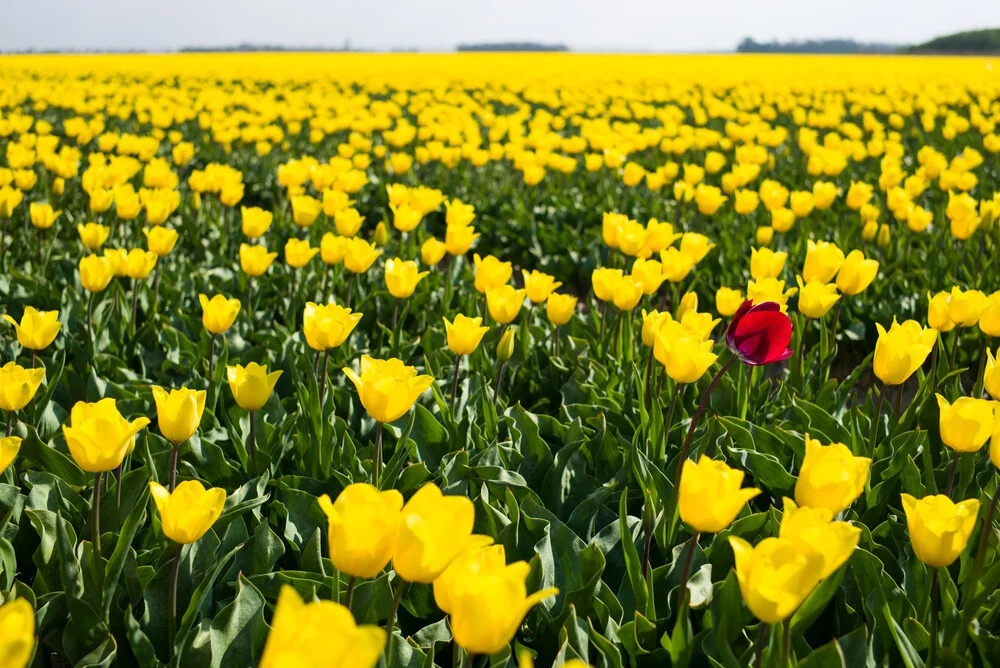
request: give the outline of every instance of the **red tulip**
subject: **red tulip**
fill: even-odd
[[[751,300],[746,300],[741,306],[732,319],[727,332],[727,345],[731,352],[746,364],[756,366],[769,364],[787,359],[794,353],[789,344],[792,334],[792,324],[788,315],[782,312],[779,304],[775,302],[764,302],[754,305]]]

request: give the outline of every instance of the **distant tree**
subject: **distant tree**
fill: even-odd
[[[503,42],[499,43],[485,43],[459,44],[456,51],[463,52],[499,52],[521,51],[536,52],[542,51],[551,52],[566,52],[570,50],[566,45],[558,44],[546,44],[531,42]]]
[[[893,53],[899,51],[901,47],[896,45],[880,43],[862,43],[849,39],[830,39],[782,42],[774,41],[765,43],[756,41],[750,37],[746,37],[739,44],[736,50],[740,53],[782,53],[845,54],[868,53]]]
[[[961,32],[936,38],[922,44],[911,47],[910,52],[915,53],[944,53],[985,54],[1000,53],[1000,28],[988,29]]]

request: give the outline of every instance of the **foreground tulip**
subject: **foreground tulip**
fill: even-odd
[[[325,494],[319,498],[319,504],[327,518],[330,559],[336,569],[352,578],[346,595],[349,608],[355,578],[374,578],[385,568],[391,558],[401,526],[403,498],[397,490],[381,491],[367,483],[354,483],[344,488],[334,502]]]
[[[559,590],[555,588],[546,588],[528,596],[526,591],[525,582],[531,570],[527,562],[519,561],[503,567],[462,573],[458,574],[449,594],[450,620],[455,642],[471,654],[490,655],[499,652],[509,645],[524,617],[532,607],[544,599],[558,594]]]
[[[11,436],[0,438],[0,475],[13,461],[19,452],[22,441],[21,437]]]
[[[852,504],[864,490],[871,464],[871,459],[864,457],[856,457],[845,444],[837,443],[824,445],[807,434],[805,438],[805,456],[801,464],[795,487],[795,499],[799,506],[814,508],[825,508],[833,515],[838,514]]]
[[[224,488],[214,488],[206,489],[198,480],[188,480],[181,483],[171,492],[152,480],[149,484],[150,492],[159,513],[161,525],[164,535],[171,540],[182,545],[198,541],[212,526],[221,514],[227,496]]]
[[[252,246],[245,243],[240,245],[240,260],[241,268],[249,277],[258,277],[264,274],[276,258],[278,254],[275,252],[268,252],[268,249],[262,245],[256,245]]]
[[[512,276],[512,266],[510,262],[503,262],[491,255],[482,257],[478,254],[474,255],[475,278],[474,283],[475,289],[481,293],[487,293],[491,290],[498,288],[507,284]]]
[[[623,312],[630,311],[637,306],[643,295],[642,283],[636,277],[629,275],[624,275],[616,283],[614,287],[614,292],[613,301],[616,307]]]
[[[950,293],[941,291],[933,295],[928,294],[928,323],[930,327],[942,333],[951,331],[957,324],[951,320],[949,307],[950,297]]]
[[[719,357],[712,352],[714,341],[690,336],[678,336],[676,330],[667,331],[664,327],[655,335],[653,351],[655,358],[663,365],[668,376],[679,384],[690,384],[700,379]]]
[[[523,305],[526,291],[524,289],[518,290],[511,286],[505,284],[486,292],[487,303],[490,315],[500,324],[507,325],[517,317]]]
[[[503,545],[490,545],[488,546],[466,550],[457,556],[438,578],[433,581],[433,588],[435,601],[440,609],[449,614],[453,608],[454,595],[456,588],[464,578],[507,568],[505,550]]]
[[[199,294],[198,298],[203,311],[202,323],[206,330],[213,336],[225,333],[233,324],[241,309],[240,299],[228,298],[221,294],[216,294],[210,300],[206,294]]]
[[[417,263],[411,260],[403,261],[399,257],[385,261],[385,280],[386,286],[391,295],[397,299],[407,298],[413,295],[416,286],[429,272],[420,272]]]
[[[18,341],[22,347],[35,351],[43,350],[53,342],[61,327],[58,311],[39,311],[31,306],[25,306],[20,323],[7,314],[3,315],[4,320],[14,325]],[[34,360],[34,351],[32,357]]]
[[[561,282],[555,281],[554,277],[534,269],[533,271],[522,271],[523,280],[528,299],[534,304],[543,303],[548,299],[552,292],[562,286]]]
[[[249,426],[248,445],[248,454],[250,461],[250,469],[253,476],[257,476],[256,446],[255,411],[260,410],[267,402],[282,371],[278,370],[269,374],[266,367],[252,362],[245,367],[241,365],[227,366],[227,377],[230,388],[235,400],[240,407],[248,411]]]
[[[344,259],[344,265],[353,274],[360,274],[367,271],[382,253],[382,251],[377,249],[374,243],[371,244],[360,238],[356,237],[350,239],[347,243],[346,251]]]
[[[815,280],[804,284],[800,275],[797,280],[799,286],[798,301],[798,309],[806,318],[819,319],[826,315],[830,309],[840,298],[836,284],[819,282]]]
[[[106,241],[110,233],[110,228],[106,226],[91,222],[84,224],[78,224],[77,228],[81,241],[88,250],[93,251],[99,249]]]
[[[980,504],[977,499],[971,499],[956,503],[944,495],[927,496],[919,500],[904,492],[901,496],[912,548],[914,553],[920,561],[931,567],[949,567],[964,550],[974,527]]]
[[[10,413],[21,409],[29,403],[36,393],[45,375],[44,367],[25,369],[11,360],[0,368],[0,408]],[[12,416],[8,415],[7,436],[11,433],[13,420]]]
[[[782,312],[779,305],[774,302],[764,302],[754,305],[748,299],[739,309],[733,317],[727,331],[727,348],[746,365],[759,366],[782,361],[789,358],[793,352],[788,346],[792,333],[792,324],[790,318]]]
[[[873,369],[876,376],[886,385],[897,385],[906,381],[924,362],[935,344],[937,333],[933,328],[922,328],[915,320],[908,320],[899,325],[894,318],[891,328],[887,331],[877,322],[876,326],[879,334],[874,354]]]
[[[149,481],[149,489],[158,511],[162,530],[166,537],[177,544],[177,551],[174,559],[168,595],[168,647],[172,657],[176,630],[177,587],[181,555],[181,549],[184,545],[196,542],[209,530],[221,514],[226,498],[226,491],[222,488],[205,489],[201,482],[193,480],[183,482],[170,492],[155,481]]]
[[[617,284],[623,276],[623,271],[619,269],[599,268],[592,271],[592,285],[595,296],[602,302],[613,302],[615,291]]]
[[[834,243],[822,241],[816,242],[810,239],[807,245],[807,254],[802,273],[803,278],[806,282],[817,280],[823,283],[829,283],[840,269],[845,259],[843,251]]]
[[[49,203],[38,203],[34,202],[29,205],[29,217],[32,225],[38,229],[43,230],[51,228],[57,218],[61,215],[62,211],[56,211]]]
[[[468,317],[462,314],[458,314],[451,323],[444,317],[448,345],[450,350],[458,356],[469,355],[476,349],[489,328],[481,325],[482,317]]]
[[[170,468],[170,490],[175,489],[176,477],[176,463],[179,445],[195,434],[200,423],[206,402],[206,390],[195,391],[185,388],[166,390],[158,386],[153,386],[152,390],[157,412],[158,425],[161,433],[165,438],[173,443],[173,449]]]
[[[378,485],[382,467],[382,425],[387,422],[393,422],[403,416],[413,405],[422,393],[434,383],[433,377],[426,375],[418,375],[414,367],[405,365],[401,360],[394,358],[383,360],[375,359],[363,354],[360,364],[360,374],[349,368],[344,368],[343,372],[355,386],[362,404],[369,416],[378,422],[374,450],[373,477],[374,485]]]
[[[247,237],[251,239],[256,239],[263,235],[268,229],[272,222],[273,214],[258,207],[245,207],[241,207],[242,229],[242,233]]]
[[[315,351],[325,351],[339,346],[344,343],[353,331],[363,315],[336,304],[320,305],[309,301],[305,307],[303,314],[303,331],[308,345]]]
[[[961,397],[951,404],[940,394],[936,394],[940,415],[939,420],[940,436],[945,445],[953,449],[958,454],[978,451],[992,435],[994,430],[994,402],[987,400],[968,397]]]
[[[427,483],[420,488],[403,507],[400,529],[392,555],[393,568],[402,579],[409,582],[431,583],[438,578],[457,556],[468,550],[488,545],[493,542],[489,536],[473,535],[474,506],[471,500],[464,496],[443,494],[435,483]]]
[[[88,473],[101,473],[115,469],[121,465],[126,455],[134,450],[136,434],[151,422],[148,418],[142,417],[130,422],[121,415],[113,398],[106,398],[94,403],[78,402],[72,407],[69,426],[63,425],[62,428],[70,454],[80,468]]]
[[[769,278],[776,278],[780,276],[783,270],[787,257],[787,253],[783,252],[776,252],[766,248],[751,248],[750,270],[753,280],[763,280]]]
[[[453,256],[462,255],[468,252],[472,245],[481,235],[476,232],[473,226],[449,225],[446,230],[445,244],[448,254]]]
[[[735,570],[743,599],[749,609],[761,622],[771,624],[785,621],[798,609],[819,582],[825,558],[812,550],[804,552],[799,550],[791,540],[779,538],[764,538],[755,548],[742,538],[730,536],[729,541],[735,555]]]
[[[22,598],[16,598],[0,606],[0,656],[3,660],[3,668],[26,668],[34,650],[35,644],[35,615],[29,600]]]
[[[689,460],[684,461],[680,481],[679,508],[681,519],[697,533],[717,533],[730,525],[749,500],[760,494],[761,490],[754,488],[741,488],[745,472],[731,468],[723,462],[710,459],[703,455],[697,463]]]
[[[291,666],[308,666],[312,668],[374,668],[383,652],[387,638],[386,631],[374,625],[357,625],[349,609],[333,601],[317,601],[306,604],[291,585],[283,585],[280,591],[270,632],[258,668],[285,668]]]
[[[805,553],[812,552],[821,556],[823,560],[820,578],[825,579],[841,567],[852,555],[858,543],[861,533],[861,529],[846,522],[832,521],[833,513],[826,508],[798,507],[792,499],[785,498],[779,537],[793,542],[799,551]]]
[[[840,292],[846,295],[854,296],[862,292],[872,283],[878,272],[879,264],[878,260],[865,259],[863,252],[859,250],[853,250],[848,254],[840,268],[836,280],[836,285]]]
[[[984,368],[983,384],[986,391],[994,400],[1000,401],[1000,365],[990,349],[986,348],[987,357]]]

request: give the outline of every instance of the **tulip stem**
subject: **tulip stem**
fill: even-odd
[[[13,411],[7,411],[6,436],[7,437],[11,437],[15,419]]]
[[[875,450],[879,424],[882,409],[885,398],[886,387],[883,382],[882,389],[879,393],[875,408],[875,413],[873,417],[868,450],[869,457],[873,457]]]
[[[253,478],[257,478],[256,444],[255,411],[252,410],[248,412],[249,422],[249,435],[248,439],[250,464],[251,474]]]
[[[681,610],[687,603],[688,595],[687,585],[694,555],[700,536],[700,532],[695,532],[691,537],[688,543],[681,573],[680,582],[681,589],[678,595],[677,611],[679,615]]]
[[[88,334],[92,344],[94,336],[92,323],[93,319],[93,310],[94,292],[90,292],[88,297],[87,316],[87,320]]]
[[[131,320],[133,335],[137,329],[137,325],[136,321],[137,315],[137,301],[139,286],[139,279],[133,279],[133,290],[131,308]]]
[[[326,304],[328,299],[328,287],[330,275],[332,268],[328,266],[324,272],[324,276],[321,288],[321,294],[322,304]]]
[[[116,485],[114,519],[115,524],[118,524],[120,510],[121,498],[121,483],[123,475],[124,458],[115,471]]]
[[[212,387],[214,380],[215,352],[216,335],[212,334],[210,337],[209,366],[209,372],[208,381],[209,387]]]
[[[957,451],[953,451],[952,465],[949,472],[949,476],[944,495],[950,498],[956,474],[960,453]]]
[[[503,373],[507,362],[501,361],[498,368],[497,375],[496,383],[494,391],[493,404],[496,408],[498,401],[499,391],[502,383]]]
[[[651,396],[652,394],[650,386],[652,381],[652,364],[654,357],[653,347],[650,347],[644,377],[645,395],[643,398],[644,404],[647,410],[651,407]]]
[[[713,378],[703,394],[690,423],[678,460],[673,489],[672,516],[676,516],[679,497],[680,481],[683,464],[687,457],[693,436],[712,391],[721,378],[738,359],[737,355],[732,355],[723,365]]]
[[[171,659],[173,658],[176,630],[176,622],[177,594],[179,573],[183,544],[178,543],[177,546],[176,554],[172,568],[168,598],[168,645],[169,655]]]
[[[31,354],[31,358],[30,365],[32,369],[34,369],[36,365],[36,351],[32,348]]]
[[[929,651],[926,666],[935,666],[938,641],[938,601],[939,597],[938,568],[932,568],[932,576],[930,586],[930,596],[929,645]]]
[[[783,637],[782,644],[780,667],[785,668],[790,665],[791,655],[791,649],[790,616],[783,621],[782,626]]]
[[[666,457],[667,447],[669,440],[669,433],[672,427],[674,414],[677,403],[684,390],[687,385],[680,383],[676,383],[668,410],[666,419],[664,423],[664,435],[662,445],[658,452],[656,461],[662,461],[666,462]]]
[[[396,587],[394,596],[387,621],[387,626],[388,640],[386,648],[387,656],[387,663],[391,664],[394,636],[394,630],[397,613],[406,585],[406,581],[399,577],[399,581]],[[382,423],[379,423],[380,428]]]
[[[761,668],[763,661],[763,650],[767,639],[766,634],[768,625],[762,622],[758,623],[758,631],[757,640],[755,648],[755,664],[756,668]]]
[[[345,308],[350,308],[352,300],[354,283],[356,278],[357,274],[352,271],[350,278],[348,282],[348,288],[347,295],[345,303]]]
[[[176,485],[176,474],[179,449],[179,443],[174,443],[172,451],[169,475],[169,490],[172,494]]]
[[[158,294],[162,262],[158,261],[154,269],[153,289],[154,291],[153,304],[151,309],[151,313],[155,313],[158,305]]]
[[[972,396],[977,399],[982,397],[984,386],[984,376],[986,361],[986,352],[989,348],[990,341],[990,337],[987,335],[987,346],[983,348],[980,358],[979,367],[975,378]]]
[[[325,397],[327,386],[329,348],[324,351],[322,362],[322,371],[320,385],[320,406],[322,407]]]
[[[461,365],[462,355],[458,355],[456,359],[452,382],[450,408],[452,419],[455,420],[455,407],[457,395],[459,375]]]
[[[902,415],[903,393],[905,382],[900,384],[899,383],[894,409],[894,426],[892,432],[894,436],[897,428],[898,428]]]
[[[383,423],[379,421],[377,424],[374,448],[373,461],[373,484],[378,489],[382,468],[382,441]]]
[[[350,611],[352,605],[353,597],[354,592],[356,583],[356,576],[350,576],[348,580],[347,588],[345,598],[345,606]]]
[[[557,357],[559,356],[560,342],[560,327],[555,325],[554,332],[554,349],[553,356]]]
[[[949,370],[954,370],[956,362],[960,336],[959,331],[959,327],[956,327],[954,331],[953,341],[949,361]]]
[[[93,551],[98,574],[100,577],[101,543],[100,516],[100,507],[101,483],[103,472],[99,472],[95,474],[92,504],[92,523],[91,521]]]
[[[397,297],[394,301],[393,313],[392,318],[392,327],[394,333],[397,327],[398,315],[399,300]]]
[[[603,352],[603,343],[608,309],[608,305],[602,301],[600,304],[601,315],[600,322],[600,326],[598,338],[598,350],[599,354]]]

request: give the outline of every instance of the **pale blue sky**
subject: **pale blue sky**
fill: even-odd
[[[243,42],[303,46],[342,46],[348,39],[355,48],[449,50],[461,42],[524,40],[564,43],[577,50],[691,51],[732,49],[746,35],[758,40],[835,37],[896,43],[912,43],[950,32],[981,27],[1000,27],[1000,0],[739,0],[504,0],[495,3],[478,0],[327,0],[0,0],[0,50],[28,49],[122,49],[173,50],[186,45],[229,45]]]

